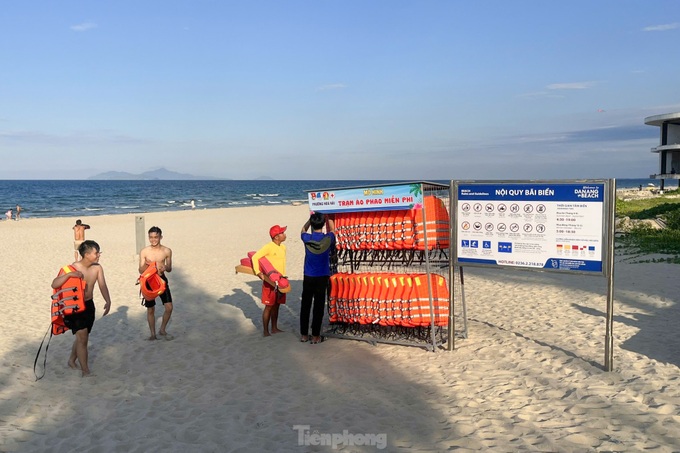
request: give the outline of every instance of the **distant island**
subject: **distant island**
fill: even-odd
[[[98,174],[88,178],[88,180],[213,180],[228,179],[226,178],[218,178],[192,175],[171,171],[164,168],[161,168],[156,170],[144,172],[139,174],[134,174],[125,172],[111,171]]]

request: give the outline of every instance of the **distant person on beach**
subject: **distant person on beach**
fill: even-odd
[[[156,340],[160,336],[166,339],[173,339],[167,333],[167,326],[170,320],[173,309],[173,303],[168,280],[165,274],[172,271],[172,250],[161,244],[162,234],[162,230],[156,226],[152,226],[148,231],[148,237],[150,245],[144,248],[140,252],[139,273],[142,274],[148,267],[151,263],[155,262],[157,266],[159,276],[166,282],[166,290],[159,296],[164,306],[164,311],[160,328],[157,334],[154,326],[156,322],[155,313],[156,300],[144,300],[143,304],[147,309],[147,318],[150,334],[149,340]]]
[[[7,220],[12,220],[12,217],[13,213],[11,209],[10,209],[5,213],[6,219]]]
[[[74,252],[75,260],[78,261],[79,249],[80,245],[84,242],[85,238],[85,230],[90,229],[90,226],[82,223],[82,222],[79,218],[73,227],[74,233]]]
[[[282,293],[275,287],[268,283],[260,269],[259,260],[265,256],[272,266],[282,275],[286,276],[286,248],[283,243],[286,239],[285,231],[288,227],[282,227],[278,225],[273,225],[269,231],[271,241],[258,250],[252,257],[253,270],[258,277],[263,280],[262,291],[262,302],[265,307],[262,314],[263,332],[263,336],[269,336],[283,331],[278,328],[278,317],[280,305],[286,303],[286,294]]]
[[[190,204],[192,210],[195,209],[195,200],[193,199],[191,199]]]
[[[105,301],[103,317],[109,313],[111,306],[111,301],[105,278],[103,269],[99,262],[101,254],[99,245],[95,241],[87,240],[82,243],[79,248],[81,259],[72,264],[76,271],[58,276],[53,281],[51,286],[55,289],[59,288],[71,277],[76,276],[85,280],[84,294],[86,307],[84,312],[70,315],[64,317],[64,323],[72,332],[75,337],[68,363],[69,367],[76,369],[80,368],[83,377],[91,376],[88,364],[88,341],[95,319],[95,306],[93,300],[93,294],[95,282],[98,286],[101,294]]]
[[[22,210],[21,206],[17,204],[16,207],[16,213],[15,220],[19,221],[18,220],[20,219],[20,215]]]
[[[300,326],[301,342],[309,342],[309,326],[310,310],[312,310],[312,332],[311,344],[321,343],[324,339],[321,335],[321,329],[326,303],[326,298],[330,275],[330,253],[334,249],[336,240],[334,222],[321,213],[312,213],[309,219],[301,229],[301,238],[305,248],[304,271],[300,313]],[[327,221],[327,233],[322,232]],[[312,232],[307,233],[311,225]]]

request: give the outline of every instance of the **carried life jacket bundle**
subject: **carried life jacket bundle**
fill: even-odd
[[[271,285],[277,288],[279,292],[286,293],[290,291],[291,287],[288,278],[282,275],[273,266],[265,256],[259,259],[260,270],[263,274],[265,280]],[[240,260],[240,264],[235,267],[236,273],[245,273],[255,275],[252,263],[252,257],[256,252],[252,251],[247,253],[247,257]]]
[[[64,333],[69,329],[64,323],[64,316],[74,314],[85,310],[84,287],[84,280],[76,277],[69,277],[66,281],[60,288],[54,289],[51,298],[51,309],[52,335],[58,335]],[[76,271],[71,265],[61,267],[58,276]]]
[[[137,282],[140,286],[140,293],[143,299],[141,304],[144,304],[144,300],[152,301],[165,292],[166,288],[166,283],[158,273],[157,264],[154,262],[147,267],[147,268],[140,276]]]
[[[62,334],[69,330],[64,321],[64,317],[85,311],[85,299],[84,295],[85,283],[83,279],[78,277],[73,276],[68,278],[60,288],[53,289],[53,293],[50,302],[51,322],[50,327],[44,336],[34,362],[34,373],[36,377],[36,381],[44,377],[47,357],[47,353],[52,336]],[[37,361],[48,332],[50,336],[45,348],[45,356],[43,366],[43,374],[39,377],[36,372]],[[72,265],[66,265],[60,269],[57,277],[77,271]]]

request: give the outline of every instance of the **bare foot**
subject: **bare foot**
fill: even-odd
[[[74,362],[76,361],[70,362],[72,361],[68,361],[68,364],[69,368],[76,370],[78,370],[81,368]]]
[[[268,332],[264,332],[263,335],[265,337],[271,336],[272,335]]]
[[[174,338],[174,336],[165,332],[159,332],[157,335],[161,337],[157,337],[158,339],[162,338],[166,340],[173,340]]]
[[[96,375],[95,374],[88,371],[87,373],[83,372],[82,375],[83,378],[87,378],[96,377]]]
[[[151,336],[146,340],[151,341],[155,340],[158,338],[154,335]]]
[[[272,328],[271,333],[274,334],[280,333],[284,332],[284,331],[277,328]]]

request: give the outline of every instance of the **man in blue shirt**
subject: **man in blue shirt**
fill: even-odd
[[[325,340],[321,335],[321,327],[323,319],[330,274],[330,263],[329,256],[336,243],[334,222],[321,213],[312,213],[309,219],[302,228],[301,238],[305,246],[305,252],[303,286],[301,301],[300,324],[301,342],[309,342],[309,319],[313,301],[312,320],[312,332],[311,343],[316,344]],[[323,232],[323,227],[327,223],[326,233]],[[306,233],[311,226],[312,232]]]

